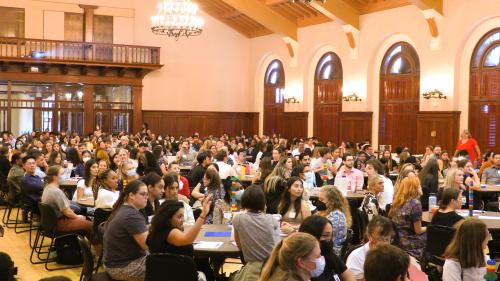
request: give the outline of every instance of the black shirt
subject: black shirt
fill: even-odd
[[[428,210],[429,206],[428,205],[428,201],[430,193],[435,193],[435,195],[438,191],[438,178],[434,176],[431,174],[426,174],[421,183],[422,191],[423,195],[421,196],[420,200],[422,204],[422,209],[424,210]]]
[[[206,169],[203,165],[199,164],[191,170],[188,176],[188,181],[191,188],[194,188],[202,179],[205,173]]]
[[[168,253],[193,257],[194,253],[194,249],[192,244],[187,245],[183,246],[176,246],[169,243],[167,239],[170,233],[174,228],[171,227],[159,232],[151,232],[148,237],[147,242],[149,249],[151,253]]]
[[[455,224],[460,221],[464,219],[463,217],[459,215],[455,212],[454,211],[445,213],[443,212],[437,211],[433,217],[431,221],[432,226],[433,225],[440,225],[450,227],[454,227]]]
[[[320,244],[321,251],[321,255],[325,257],[325,268],[323,272],[319,277],[315,278],[311,278],[311,281],[336,281],[334,276],[337,275],[340,280],[340,275],[345,272],[347,268],[343,261],[333,252],[333,247],[331,243],[324,243],[323,240]]]
[[[9,160],[4,156],[0,156],[0,179],[2,180],[6,180],[7,177],[10,169],[11,168]]]
[[[159,200],[155,200],[154,203],[154,208],[149,199],[147,201],[146,207],[140,210],[143,215],[144,215],[146,219],[146,223],[148,224],[148,217],[154,215],[155,211],[156,210],[157,210],[160,205]]]

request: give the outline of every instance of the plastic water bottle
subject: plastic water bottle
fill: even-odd
[[[431,193],[429,196],[428,203],[429,210],[433,209],[431,208],[437,205],[437,198],[435,193]]]

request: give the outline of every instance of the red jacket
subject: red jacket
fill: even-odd
[[[188,180],[184,177],[179,175],[180,181],[182,184],[180,184],[179,182],[179,189],[178,193],[183,195],[187,197],[189,200],[190,196],[190,190]],[[182,189],[181,190],[181,185],[182,185]]]

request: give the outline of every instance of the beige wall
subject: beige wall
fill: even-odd
[[[356,51],[350,49],[342,26],[334,22],[299,29],[296,57],[290,58],[284,41],[278,34],[249,39],[204,13],[199,13],[206,19],[202,36],[177,41],[151,34],[149,17],[156,12],[156,0],[137,1],[133,0],[0,0],[2,6],[22,7],[26,9],[26,37],[60,39],[64,38],[63,21],[63,12],[82,12],[77,4],[94,4],[101,7],[95,13],[114,16],[114,43],[160,46],[163,68],[150,74],[144,79],[143,100],[143,110],[182,110],[262,112],[264,71],[272,59],[281,59],[285,68],[286,95],[295,96],[303,102],[297,106],[286,107],[286,111],[309,111],[309,134],[312,134],[314,75],[317,62],[325,52],[334,51],[342,61],[345,95],[355,92],[363,98],[362,102],[343,104],[343,111],[373,111],[373,139],[376,145],[378,136],[379,70],[383,56],[390,46],[399,41],[405,41],[413,45],[419,55],[421,70],[421,92],[438,88],[449,98],[435,103],[420,99],[420,110],[440,111],[461,110],[461,129],[466,128],[468,121],[468,105],[469,61],[475,45],[481,36],[493,28],[500,26],[500,0],[444,0],[444,16],[437,19],[440,35],[437,41],[432,39],[424,15],[430,11],[422,11],[413,5],[362,16]],[[262,114],[260,114],[260,128],[262,128]]]
[[[436,103],[420,98],[420,111],[442,111],[457,110],[461,111],[461,129],[466,128],[468,121],[468,64],[475,45],[481,36],[494,27],[500,27],[500,6],[498,0],[444,0],[444,16],[438,19],[440,36],[437,43],[432,38],[423,12],[413,5],[365,15],[360,18],[360,29],[357,52],[352,53],[342,27],[334,22],[299,29],[298,40],[298,57],[295,61],[289,57],[282,39],[276,35],[270,35],[252,40],[250,69],[254,76],[250,91],[255,94],[254,111],[262,111],[263,78],[265,70],[271,60],[277,58],[282,60],[285,68],[286,92],[295,96],[304,101],[294,110],[309,111],[309,134],[312,134],[314,71],[321,56],[328,51],[333,51],[340,57],[343,69],[344,94],[355,92],[364,99],[360,103],[343,103],[343,111],[374,111],[372,139],[377,145],[378,133],[379,75],[381,62],[385,53],[392,44],[405,40],[415,48],[420,60],[420,75],[421,93],[437,88],[449,98]]]

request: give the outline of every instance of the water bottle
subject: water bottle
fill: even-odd
[[[437,205],[437,198],[435,193],[431,193],[429,196],[428,203],[429,210],[433,209],[431,208]]]

